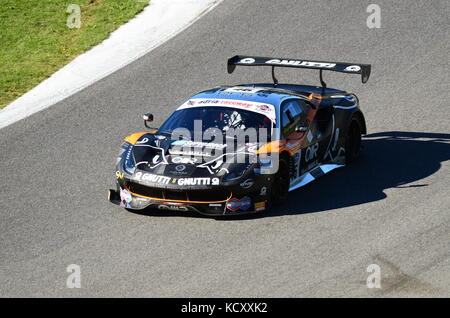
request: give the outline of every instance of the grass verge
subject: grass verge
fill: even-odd
[[[0,6],[0,109],[4,107],[38,84],[79,55],[104,40],[113,31],[133,17],[148,4],[150,0],[6,0],[2,0]],[[69,5],[78,5],[80,9],[80,28],[68,28],[68,21],[71,26],[77,23],[76,8],[68,11]]]

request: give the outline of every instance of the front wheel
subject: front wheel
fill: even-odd
[[[272,187],[272,193],[271,197],[272,201],[275,205],[279,205],[287,200],[288,196],[290,183],[290,179],[289,166],[285,159],[280,159],[278,171],[274,176],[274,181]]]

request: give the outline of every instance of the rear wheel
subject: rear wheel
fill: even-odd
[[[361,129],[359,124],[357,120],[356,119],[352,120],[352,121],[347,134],[346,141],[345,149],[346,163],[350,163],[356,160],[359,156],[361,152]]]
[[[280,204],[287,200],[289,189],[290,184],[290,180],[289,165],[286,159],[280,159],[278,172],[274,176],[274,180],[272,188],[272,202],[276,205]]]

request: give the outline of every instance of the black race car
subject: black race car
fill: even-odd
[[[144,124],[150,131],[132,134],[124,139],[117,161],[116,173],[117,189],[109,191],[109,201],[131,210],[150,208],[162,210],[193,211],[207,215],[234,215],[267,211],[272,205],[286,200],[288,192],[303,186],[321,176],[352,161],[359,155],[361,147],[361,135],[366,133],[366,123],[355,94],[327,87],[322,77],[322,70],[328,70],[361,75],[363,83],[367,82],[371,70],[370,65],[362,64],[244,56],[236,56],[228,59],[228,72],[232,73],[236,65],[253,66],[271,66],[274,83],[227,86],[206,90],[191,97],[169,116],[158,129],[147,126],[154,119],[152,114],[144,114]],[[291,84],[279,84],[274,74],[275,67],[309,68],[319,70],[321,86],[311,86]]]

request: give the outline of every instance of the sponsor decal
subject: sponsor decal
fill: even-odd
[[[155,166],[156,165],[161,161],[162,157],[158,154],[156,155],[152,158],[152,162]]]
[[[222,207],[222,204],[218,203],[213,203],[209,204],[209,207]]]
[[[259,110],[264,111],[270,111],[270,107],[267,105],[264,104],[262,105],[257,106]]]
[[[206,162],[197,166],[198,167],[200,168],[204,168],[208,169],[209,173],[212,174],[217,174],[221,172],[223,170],[227,173],[229,173],[229,170],[225,168],[221,167],[222,166],[224,162],[223,160],[223,156],[222,156],[207,162]]]
[[[253,187],[254,182],[250,179],[248,179],[246,180],[241,183],[240,184],[241,187],[245,189],[247,189],[251,187],[252,185]]]
[[[146,137],[141,140],[136,142],[136,144],[144,144],[148,142],[150,140]]]
[[[135,179],[139,181],[156,183],[161,184],[169,184],[169,183],[171,179],[170,177],[163,176],[151,174],[149,173],[143,173],[139,171],[140,172],[135,173],[134,178]]]
[[[172,158],[172,163],[177,164],[193,164],[198,161],[197,160],[196,158],[184,157],[176,157]]]
[[[309,146],[306,150],[305,157],[305,161],[308,162],[315,158],[316,158],[318,149],[319,148],[319,144],[317,142],[316,144]]]
[[[220,144],[209,142],[192,141],[182,140],[177,140],[172,143],[173,146],[182,146],[184,151],[185,148],[202,148],[220,150],[226,148],[226,144]]]
[[[117,170],[115,174],[117,179],[123,179],[124,177],[124,172],[118,171]]]
[[[169,205],[161,204],[156,207],[160,210],[164,210],[181,211],[189,211],[189,210],[188,206],[178,205]]]
[[[120,195],[121,201],[123,201],[128,204],[132,201],[132,196],[130,192],[128,190],[120,188]]]
[[[333,68],[337,65],[333,63],[326,63],[309,61],[293,60],[286,60],[272,59],[265,62],[266,64],[285,65],[302,66],[307,67],[328,68]]]
[[[154,168],[161,164],[166,164],[168,163],[165,157],[164,150],[163,148],[157,147],[147,144],[136,144],[135,147],[148,147],[154,149],[155,149],[155,153],[153,157],[148,162],[148,167],[153,169]],[[156,144],[160,143],[157,139]],[[146,161],[143,161],[139,163],[143,163]]]
[[[220,100],[218,99],[204,99],[202,100],[192,100],[192,102],[194,105],[197,104],[215,104],[219,103]]]
[[[299,150],[299,151],[294,154],[294,175],[293,177],[294,179],[299,177],[301,164],[301,155],[302,149]]]
[[[267,194],[267,187],[263,186],[262,188],[261,186],[260,195],[263,196]]]
[[[199,104],[209,104],[211,101],[216,104],[221,103],[219,104],[226,105],[238,106],[242,107],[247,108],[257,105],[251,102],[248,102],[236,100],[207,100],[203,101],[199,101]]]
[[[189,173],[188,172],[185,167],[185,169],[183,169],[180,167],[179,166],[178,171],[176,167],[173,170],[173,168],[169,170],[165,170],[166,173],[171,175],[175,175],[181,177],[181,176],[185,176]],[[171,182],[174,183],[173,179],[172,178]]]
[[[245,197],[240,200],[240,209],[245,211],[249,209],[251,205],[251,199],[249,197]]]
[[[234,86],[236,87],[231,87],[224,90],[223,92],[238,93],[251,96],[254,93],[256,93],[262,90],[264,90],[264,88],[258,87],[250,87]]]
[[[177,146],[183,146],[186,142],[187,144],[187,140],[177,140],[171,143],[173,144],[170,145]]]
[[[255,59],[251,58],[244,58],[240,60],[239,63],[247,64],[251,64],[255,62]]]
[[[235,211],[239,209],[240,205],[240,200],[237,199],[237,198],[233,198],[229,200],[226,205],[227,209],[232,210],[230,211]]]
[[[358,65],[352,65],[347,67],[346,66],[345,71],[355,72],[359,72],[361,69],[362,68]]]
[[[255,205],[255,211],[261,211],[265,210],[265,203],[264,201],[262,202],[256,202]]]
[[[239,109],[244,109],[262,114],[266,116],[275,123],[276,116],[275,111],[275,107],[270,104],[257,102],[237,100],[233,99],[211,99],[197,98],[195,99],[191,99],[190,101],[183,104],[178,108],[178,110],[187,108],[203,106],[214,106],[231,107]]]
[[[182,150],[170,149],[169,148],[169,153],[172,155],[179,155],[188,156],[205,157],[211,157],[211,154],[200,151],[195,151],[187,150],[183,148]]]
[[[205,185],[218,185],[219,183],[219,178],[218,178],[199,177],[201,178],[186,178],[172,179],[172,183],[175,183],[181,186],[186,186]]]
[[[201,148],[212,149],[221,150],[225,148],[226,148],[226,144],[222,144],[203,142],[189,141],[185,141],[187,142],[182,146],[185,147]]]
[[[179,172],[183,172],[186,168],[186,166],[184,165],[177,165],[175,168],[176,171]]]
[[[246,196],[239,200],[240,199],[234,198],[230,199],[226,204],[226,208],[229,210],[234,211],[238,211],[236,210],[240,209],[244,211],[249,209],[251,205],[251,201],[250,197]]]

